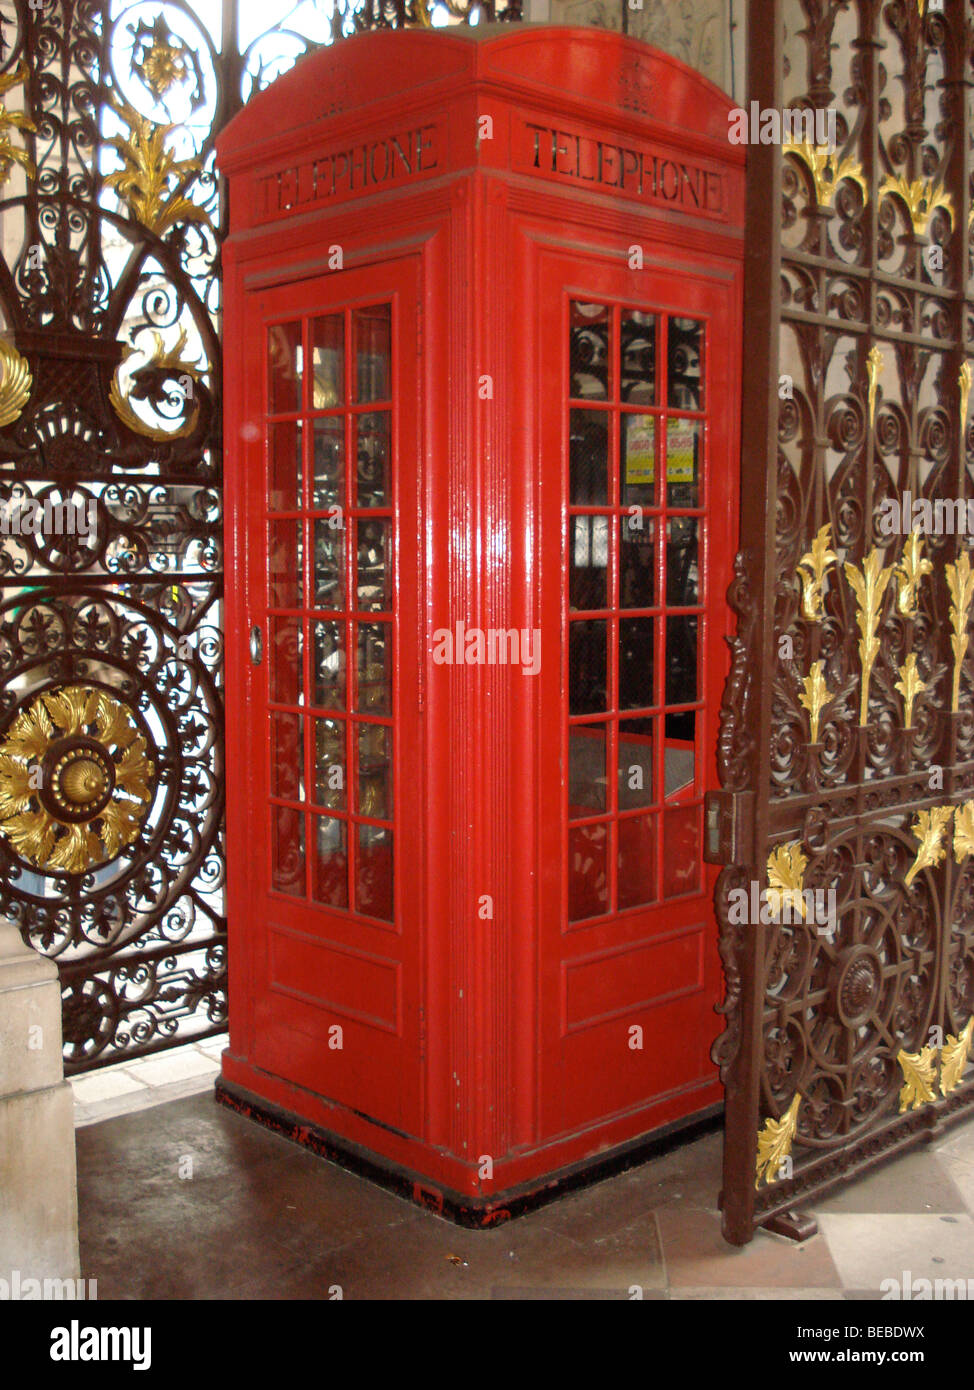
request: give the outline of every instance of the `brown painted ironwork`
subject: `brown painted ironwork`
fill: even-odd
[[[781,3],[749,33],[750,98],[765,108],[838,108],[828,194],[802,151],[752,144],[749,160],[748,342],[766,346],[744,383],[742,549],[730,598],[738,617],[718,760],[736,852],[720,874],[717,900],[727,984],[726,1027],[714,1050],[728,1091],[724,1232],[735,1244],[814,1194],[929,1136],[974,1107],[970,1051],[974,1005],[974,865],[966,832],[974,812],[974,657],[968,640],[973,586],[968,577],[970,534],[957,534],[955,502],[974,498],[974,434],[966,419],[974,325],[970,232],[974,7],[966,0],[938,12],[913,0],[804,0],[785,11]],[[836,927],[796,915],[740,924],[732,911],[734,888],[769,887],[768,865],[783,846],[802,854],[801,889],[835,893]],[[883,520],[907,493],[955,520],[918,537],[886,530]]]

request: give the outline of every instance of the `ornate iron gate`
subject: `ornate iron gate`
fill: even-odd
[[[36,948],[57,958],[63,983],[65,1064],[69,1074],[221,1031],[225,1020],[225,923],[222,910],[221,503],[219,256],[223,209],[212,161],[213,136],[238,105],[312,46],[365,28],[431,21],[421,0],[370,0],[324,8],[305,0],[277,22],[247,31],[235,0],[193,7],[172,0],[5,0],[0,5],[0,305],[5,333],[0,338],[0,906]],[[497,17],[518,17],[514,3]]]
[[[974,435],[967,421],[974,313],[970,276],[972,54],[974,10],[968,0],[939,7],[929,0],[794,0],[774,5],[774,22],[750,27],[751,96],[761,111],[837,109],[835,151],[801,136],[788,145],[752,144],[749,163],[748,340],[770,348],[745,382],[742,549],[731,599],[739,617],[718,759],[724,792],[713,809],[726,851],[718,890],[728,1027],[714,1050],[728,1089],[724,1233],[738,1244],[815,1193],[925,1138],[974,1106],[971,1068],[974,998],[974,657],[970,645]],[[754,886],[768,893],[756,914]]]

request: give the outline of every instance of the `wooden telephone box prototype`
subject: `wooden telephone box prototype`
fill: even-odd
[[[713,1109],[722,1094],[710,1053],[722,988],[712,901],[715,871],[703,862],[703,797],[713,786],[737,518],[744,153],[728,141],[728,98],[694,71],[638,42],[598,29],[497,26],[491,30],[379,32],[343,41],[302,61],[230,122],[218,145],[232,216],[225,256],[226,430],[229,546],[227,736],[231,1040],[223,1061],[222,1099],[464,1221],[496,1221],[583,1168],[628,1156],[650,1136]]]

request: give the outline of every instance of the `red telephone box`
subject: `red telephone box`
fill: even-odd
[[[595,29],[502,27],[363,34],[306,58],[237,116],[218,143],[229,186],[231,232],[225,248],[229,575],[227,728],[230,1044],[223,1061],[222,1099],[467,1221],[494,1221],[581,1168],[612,1160],[721,1100],[710,1052],[721,988],[712,900],[715,870],[703,863],[703,798],[716,783],[715,747],[731,620],[726,601],[737,531],[744,155],[727,141],[729,100],[696,72],[636,41]]]

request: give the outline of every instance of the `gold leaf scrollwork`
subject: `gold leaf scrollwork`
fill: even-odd
[[[196,429],[200,409],[198,392],[194,389],[191,396],[192,404],[186,417],[178,427],[167,429],[151,425],[139,417],[130,404],[133,386],[123,391],[121,376],[123,366],[134,355],[135,349],[128,345],[112,380],[109,393],[110,402],[120,420],[133,432],[157,442],[164,442],[191,436]],[[143,373],[178,381],[185,377],[189,378],[194,388],[200,384],[202,373],[199,365],[183,359],[181,355],[187,341],[187,331],[181,328],[177,343],[167,351],[160,333],[153,329],[154,348],[148,362],[134,374],[136,378]],[[188,394],[182,393],[182,401],[186,402]]]
[[[954,856],[956,864],[962,864],[964,859],[974,854],[974,801],[969,801],[956,808],[954,818],[954,831],[953,848]]]
[[[911,531],[904,545],[902,556],[894,571],[897,588],[897,609],[903,616],[914,617],[917,613],[917,603],[919,584],[923,577],[933,572],[933,566],[930,560],[922,554],[923,545],[921,533],[917,531]]]
[[[926,685],[920,678],[917,669],[917,659],[915,653],[910,653],[899,669],[900,680],[895,683],[895,689],[903,695],[904,705],[904,727],[908,729],[913,727],[913,710],[915,701],[918,695],[926,689]]]
[[[127,102],[113,95],[110,104],[129,129],[129,137],[112,137],[107,140],[120,154],[125,167],[105,176],[104,183],[114,188],[128,207],[135,220],[160,237],[179,222],[193,222],[212,227],[209,216],[203,208],[185,196],[183,190],[204,168],[200,159],[177,159],[164,143],[175,126],[153,123],[134,110]]]
[[[18,419],[30,396],[32,385],[32,375],[26,359],[10,344],[0,338],[0,427],[5,427]]]
[[[931,180],[908,180],[904,175],[896,176],[889,174],[884,180],[879,190],[880,199],[890,196],[897,198],[903,205],[908,215],[915,235],[926,236],[935,209],[940,206],[947,214],[953,231],[955,216],[952,197],[942,183]]]
[[[850,561],[845,564],[845,573],[857,599],[857,621],[861,635],[859,646],[861,666],[860,726],[866,726],[868,717],[868,698],[872,669],[881,646],[876,634],[883,595],[892,573],[892,567],[883,568],[880,551],[874,548],[864,561],[861,573]]]
[[[75,875],[84,873],[95,863],[114,858],[138,836],[152,799],[153,764],[146,756],[146,743],[128,709],[106,691],[72,685],[39,693],[16,715],[0,748],[0,831],[23,858],[36,867]]]
[[[813,664],[810,674],[803,681],[803,692],[799,697],[801,703],[810,714],[810,743],[816,744],[818,740],[821,712],[834,695],[828,690],[824,676],[825,660],[820,660]]]
[[[974,600],[974,576],[968,554],[965,550],[960,554],[956,564],[946,564],[946,578],[952,601],[949,615],[953,633],[951,640],[954,659],[951,712],[957,714],[959,707],[961,672],[969,641],[968,629],[971,605]]]
[[[965,436],[969,400],[974,373],[970,361],[965,361],[959,370],[958,381],[960,396],[960,421],[961,439]]]
[[[935,1099],[934,1088],[936,1083],[937,1049],[931,1046],[923,1046],[918,1053],[909,1053],[902,1048],[896,1056],[904,1077],[904,1084],[899,1093],[899,1108],[901,1113],[909,1108],[917,1109]]]
[[[789,1157],[797,1129],[798,1115],[802,1097],[800,1093],[796,1093],[787,1109],[780,1119],[768,1118],[758,1136],[755,1187],[759,1189],[762,1179],[769,1184],[778,1180],[783,1161]]]
[[[914,861],[904,879],[905,886],[910,886],[921,870],[934,866],[942,861],[946,853],[946,847],[943,842],[945,829],[949,824],[953,815],[953,807],[941,806],[918,812],[911,829],[913,834],[920,842]]]
[[[769,908],[777,919],[781,914],[786,902],[798,916],[805,918],[806,912],[803,891],[804,874],[808,861],[798,841],[776,847],[770,855],[767,862],[768,891],[767,898]]]
[[[36,167],[27,153],[14,146],[11,139],[13,130],[26,130],[36,132],[36,124],[26,113],[8,111],[4,103],[0,100],[0,189],[6,184],[16,163],[23,168],[27,177],[32,179],[36,178]],[[26,83],[29,70],[26,62],[22,59],[14,70],[0,77],[0,98],[14,87]]]
[[[850,180],[858,185],[862,193],[864,203],[868,201],[868,187],[860,164],[850,156],[841,159],[825,144],[820,145],[807,141],[798,142],[789,141],[784,144],[783,155],[794,157],[805,166],[811,176],[817,205],[821,208],[827,208],[832,205],[838,185],[845,180]]]
[[[796,571],[802,586],[802,613],[808,620],[819,620],[824,614],[824,598],[823,585],[828,570],[839,558],[831,549],[831,526],[827,523],[820,528],[810,549],[800,560]]]
[[[868,385],[867,403],[869,423],[872,428],[875,422],[875,412],[878,384],[883,368],[885,359],[879,347],[874,345],[867,354],[866,365]]]
[[[958,1036],[948,1035],[941,1050],[941,1071],[939,1088],[943,1096],[947,1095],[960,1084],[974,1043],[974,1014]]]

